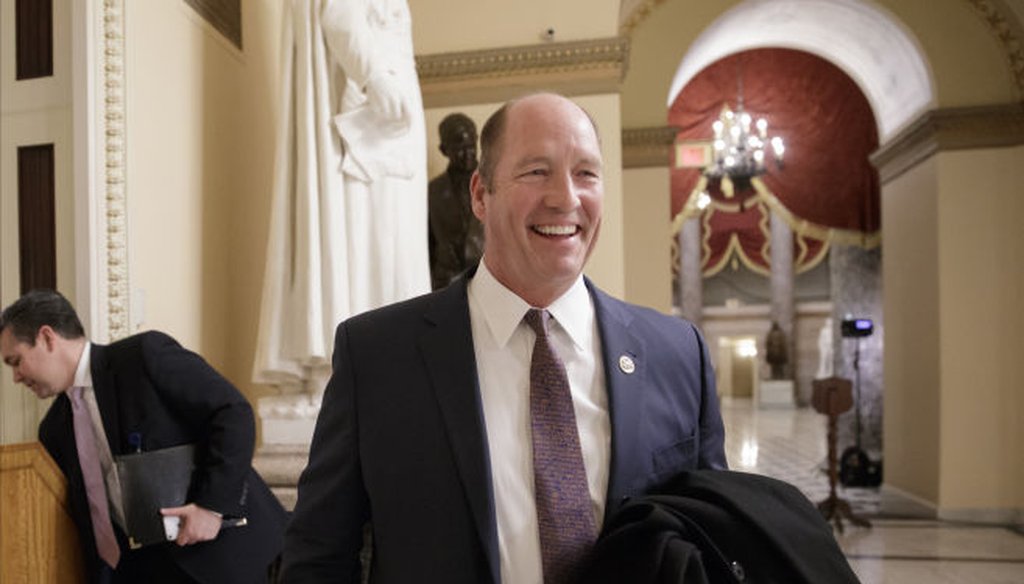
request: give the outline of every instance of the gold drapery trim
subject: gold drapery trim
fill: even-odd
[[[833,228],[816,224],[796,216],[767,188],[761,180],[756,177],[750,180],[757,193],[745,200],[745,205],[750,202],[767,204],[771,210],[779,214],[796,235],[806,236],[832,244],[852,245],[868,249],[873,249],[881,244],[881,232],[877,231],[868,233],[852,230]],[[703,212],[696,207],[697,195],[705,189],[707,184],[707,177],[701,176],[683,208],[673,219],[671,235],[676,236],[686,220]],[[739,212],[739,204],[712,201],[709,207],[728,212]]]

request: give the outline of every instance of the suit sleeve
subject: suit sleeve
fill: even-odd
[[[229,516],[241,516],[245,489],[245,480],[251,465],[255,442],[255,423],[251,406],[238,390],[198,355],[185,349],[173,339],[161,333],[146,334],[142,342],[142,354],[146,371],[162,401],[182,419],[194,425],[197,436],[202,436],[200,461],[192,486],[190,502]]]
[[[327,386],[311,444],[309,463],[299,479],[297,504],[285,540],[282,581],[292,583],[315,582],[359,582],[361,570],[359,556],[363,541],[362,530],[369,517],[368,502],[360,467],[354,372],[348,353],[349,342],[343,322],[336,333],[332,376]]]
[[[700,350],[701,399],[700,418],[699,422],[700,434],[700,446],[698,462],[698,468],[707,469],[727,469],[727,463],[724,451],[724,429],[716,386],[714,371],[710,361],[706,341],[695,326],[691,325]]]

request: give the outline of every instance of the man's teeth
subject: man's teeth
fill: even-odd
[[[575,233],[577,229],[576,225],[539,225],[534,227],[534,230],[545,235],[571,235]]]

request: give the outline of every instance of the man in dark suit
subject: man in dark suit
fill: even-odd
[[[40,290],[27,293],[0,314],[0,354],[14,372],[14,378],[41,398],[56,397],[39,428],[39,438],[68,480],[72,516],[77,525],[90,582],[267,582],[268,567],[280,551],[286,519],[283,508],[251,466],[255,435],[253,412],[244,397],[199,356],[181,347],[175,340],[159,332],[142,333],[105,346],[90,343],[71,304],[56,291]],[[113,458],[125,453],[156,450],[186,444],[196,444],[196,465],[185,506],[161,510],[165,517],[176,517],[179,528],[176,541],[130,550],[124,532],[124,511]],[[222,521],[245,517],[246,525],[221,529]]]
[[[603,167],[596,127],[587,113],[560,95],[540,94],[509,102],[489,119],[481,133],[481,163],[471,182],[473,211],[485,227],[485,253],[479,267],[441,291],[351,318],[337,328],[333,366],[284,549],[284,582],[359,582],[363,533],[371,533],[370,582],[519,583],[570,581],[572,570],[550,572],[562,543],[551,533],[586,533],[591,545],[604,518],[629,497],[646,492],[684,469],[725,468],[722,422],[704,340],[692,324],[608,297],[580,274],[597,238],[602,213]],[[571,393],[568,418],[575,426],[557,446],[566,450],[549,456],[551,444],[536,438],[548,435],[552,423],[537,403],[533,394],[555,395],[552,385]],[[559,512],[560,498],[580,499],[586,502],[572,513]],[[537,361],[558,362],[560,373],[534,374]],[[567,465],[554,474],[555,496],[547,482],[552,458]]]

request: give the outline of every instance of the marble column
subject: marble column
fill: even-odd
[[[785,370],[785,379],[795,379],[795,365],[796,361],[794,281],[793,235],[788,223],[777,213],[772,211],[770,220],[771,242],[770,250],[771,270],[771,320],[778,323],[786,338],[788,361]]]
[[[883,441],[882,432],[883,374],[882,361],[884,330],[882,319],[881,286],[881,248],[868,250],[855,246],[833,245],[830,251],[830,262],[833,306],[835,375],[856,381],[859,368],[860,384],[861,446],[874,457],[880,456]],[[841,322],[846,316],[872,319],[874,326],[872,335],[860,338],[846,338],[841,336]],[[841,449],[856,443],[856,413],[852,409],[841,416],[838,423],[838,440]],[[855,369],[855,360],[859,348],[859,358]]]
[[[683,317],[700,326],[702,319],[703,297],[703,281],[701,265],[701,254],[700,219],[699,215],[685,221],[677,236],[678,240],[680,262],[679,279],[679,292],[681,313]]]

